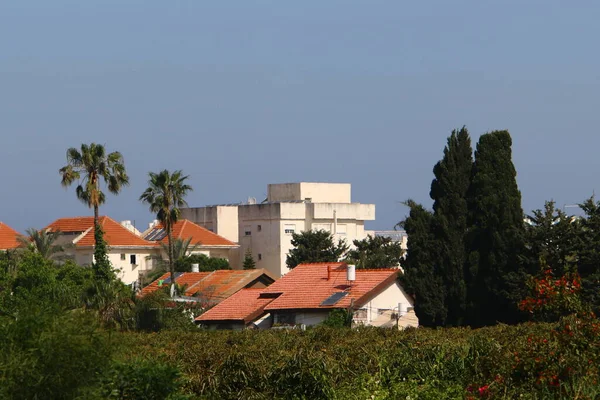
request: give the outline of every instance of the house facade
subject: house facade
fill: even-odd
[[[99,221],[104,233],[104,239],[108,246],[108,257],[119,278],[127,285],[137,281],[140,275],[153,268],[148,257],[156,253],[156,244],[143,239],[125,226],[107,216],[100,216]],[[71,243],[74,248],[67,250],[78,265],[89,266],[94,262],[94,217],[73,217],[71,218],[59,218],[46,227],[45,230],[62,232],[58,243]]]
[[[284,275],[290,271],[286,265],[287,255],[292,248],[291,241],[293,233],[312,230],[325,230],[332,233],[336,241],[342,237],[351,245],[353,240],[366,238],[365,221],[375,220],[375,204],[351,203],[351,185],[343,183],[318,183],[300,182],[302,183],[269,184],[267,198],[259,204],[255,199],[249,199],[248,204],[233,204],[181,209],[182,217],[190,220],[240,245],[239,252],[240,265],[247,250],[251,251],[257,267],[267,269],[278,277]]]
[[[299,265],[287,274],[265,289],[257,291],[240,291],[197,318],[198,323],[214,329],[268,328],[274,326],[310,326],[319,324],[327,319],[331,311],[336,309],[349,310],[353,313],[353,325],[363,325],[383,327],[401,327],[419,326],[413,310],[413,299],[402,289],[397,279],[398,269],[386,269],[356,270],[354,266],[343,263],[317,263]]]

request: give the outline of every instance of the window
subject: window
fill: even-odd
[[[257,230],[259,233],[262,229],[262,226],[261,225],[257,225]]]
[[[346,235],[347,231],[347,227],[346,224],[337,224],[336,231],[336,233],[342,235]]]
[[[137,255],[134,254],[130,255],[130,264],[135,265],[137,264],[136,260],[136,256]]]
[[[295,233],[296,224],[285,224],[284,226],[284,230],[285,234],[291,234]]]
[[[258,259],[259,261],[262,260],[262,254],[259,253],[258,255]]]
[[[284,325],[294,325],[296,320],[295,315],[294,313],[284,313],[282,314],[276,314],[276,323],[278,323]]]
[[[251,227],[248,225],[244,227],[245,236],[250,236],[251,234]]]
[[[126,260],[126,254],[122,253],[120,254],[120,258],[122,261]]]

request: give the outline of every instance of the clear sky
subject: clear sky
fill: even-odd
[[[408,211],[397,202],[412,198],[428,205],[433,163],[440,159],[450,130],[466,124],[474,138],[493,129],[508,129],[513,137],[513,154],[526,213],[551,198],[561,206],[582,201],[599,188],[600,56],[598,50],[600,1],[513,0],[433,1],[249,1],[17,0],[0,2],[0,220],[21,231],[28,227],[40,228],[61,216],[91,215],[91,211],[76,200],[74,189],[61,189],[58,169],[65,164],[66,148],[94,141],[123,153],[132,184],[117,197],[109,195],[101,212],[118,220],[131,219],[142,229],[153,217],[137,199],[146,186],[148,170],[182,169],[189,174],[195,191],[187,199],[191,206],[265,198],[267,183],[305,181],[352,182],[354,201],[377,204],[377,220],[368,228],[391,229]]]

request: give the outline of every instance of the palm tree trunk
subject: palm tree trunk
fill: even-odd
[[[99,238],[97,234],[98,230],[99,222],[99,209],[98,205],[94,205],[94,233],[95,231],[94,238],[95,239],[94,242],[96,248],[98,245]]]
[[[175,272],[174,268],[173,251],[172,235],[171,228],[171,223],[167,221],[166,225],[168,240],[168,250],[170,277],[171,281],[171,285],[175,285]]]

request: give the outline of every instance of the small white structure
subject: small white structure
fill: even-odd
[[[253,200],[243,204],[231,204],[181,209],[182,217],[190,220],[240,245],[239,254],[239,266],[249,248],[258,267],[267,269],[277,276],[285,275],[289,270],[286,265],[287,254],[292,248],[291,241],[293,233],[314,230],[325,230],[332,233],[335,239],[345,239],[350,246],[355,239],[361,240],[366,238],[365,221],[375,220],[375,204],[351,203],[351,185],[346,183],[319,183],[302,182],[298,183],[268,184],[268,196],[261,204]]]

